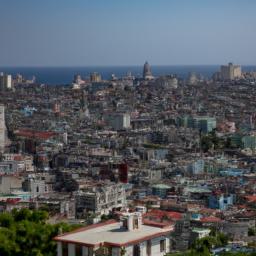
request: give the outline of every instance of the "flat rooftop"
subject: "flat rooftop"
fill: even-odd
[[[106,222],[88,226],[66,234],[55,237],[56,241],[66,242],[79,244],[87,246],[96,246],[102,244],[115,246],[119,247],[120,246],[124,246],[137,243],[143,241],[156,237],[168,234],[172,230],[171,227],[160,228],[147,225],[142,225],[140,229],[130,231],[120,226],[123,224],[114,220],[111,220]]]

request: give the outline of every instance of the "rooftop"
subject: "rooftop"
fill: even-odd
[[[96,246],[102,244],[106,245],[123,246],[136,243],[156,237],[167,234],[171,231],[171,227],[165,228],[154,227],[146,225],[142,225],[140,229],[129,231],[122,227],[121,228],[121,223],[114,220],[109,220],[109,221],[102,223],[91,225],[85,228],[82,228],[72,232],[62,235],[56,237],[55,240],[58,241],[74,243],[89,246]]]

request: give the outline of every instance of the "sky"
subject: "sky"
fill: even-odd
[[[146,60],[153,65],[204,65],[221,64],[231,62],[244,65],[256,65],[256,0],[250,0],[0,0],[0,66],[101,66],[142,65]]]

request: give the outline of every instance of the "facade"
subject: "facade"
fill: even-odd
[[[221,66],[221,78],[224,80],[233,80],[241,78],[242,75],[241,66],[237,65],[232,65],[234,64],[230,63],[229,64],[225,66],[226,65]]]
[[[161,198],[165,198],[170,190],[171,188],[170,186],[163,184],[158,184],[153,186],[152,187],[152,194],[156,196],[159,196]]]
[[[180,126],[190,128],[197,129],[204,133],[208,133],[214,130],[217,126],[216,118],[212,117],[204,116],[199,116],[193,117],[187,116],[183,116],[181,117],[177,117],[177,119],[176,121],[178,126]]]
[[[190,242],[190,236],[191,230],[190,221],[184,220],[180,220],[176,222],[174,232],[173,231],[172,236],[171,241],[172,239],[171,245],[172,249],[176,251],[176,250],[181,251],[185,251],[188,249]]]
[[[171,76],[163,76],[159,77],[156,81],[157,86],[171,89],[177,89],[178,87],[178,79],[173,75],[169,75]]]
[[[229,207],[227,206],[233,205],[234,199],[233,195],[215,194],[214,195],[210,195],[209,200],[209,208],[223,210],[225,210]]]
[[[194,162],[190,165],[188,167],[188,171],[192,174],[197,175],[195,174],[200,174],[204,173],[204,170],[205,164],[204,160],[200,159],[202,160],[198,160]]]
[[[112,129],[117,130],[122,130],[129,129],[131,127],[130,118],[130,114],[126,113],[114,113],[109,115],[105,118],[108,124],[108,125],[112,127]]]
[[[145,62],[143,69],[143,79],[146,80],[152,80],[154,78],[152,74],[151,68],[148,62]]]
[[[246,148],[244,149],[248,148],[254,151],[256,150],[256,136],[246,136],[242,137],[242,142],[243,148]]]
[[[118,170],[119,177],[119,181],[123,183],[128,183],[128,165],[125,163],[123,163],[119,165]]]
[[[107,256],[146,256],[150,255],[159,256],[165,256],[169,251],[169,237],[171,229],[168,225],[161,228],[142,224],[142,218],[141,213],[129,213],[122,216],[122,221],[120,222],[113,220],[89,226],[70,233],[58,236],[54,239],[57,241],[57,256],[94,256],[98,255],[102,256],[106,255]]]
[[[83,214],[87,212],[92,212],[96,214],[102,215],[103,214],[108,214],[115,208],[120,208],[126,206],[126,196],[124,186],[123,184],[113,184],[109,185],[106,185],[101,187],[95,188],[89,191],[85,192],[78,192],[76,196],[76,203],[77,213],[82,215]]]
[[[44,195],[48,193],[53,192],[53,186],[55,182],[55,177],[54,175],[50,175],[46,173],[47,174],[41,175],[37,175],[33,174],[29,175],[25,179],[22,185],[24,191],[30,192],[32,197],[36,197],[42,195]]]
[[[90,78],[91,82],[101,82],[102,78],[101,80],[101,75],[99,73],[95,72],[94,72],[90,74]]]
[[[189,74],[188,79],[188,84],[191,85],[196,85],[198,82],[199,81],[196,74],[192,72],[192,73]]]
[[[0,74],[0,90],[9,89],[13,88],[12,87],[12,76],[7,74],[2,74],[4,73]]]
[[[2,105],[0,105],[0,152],[2,152],[3,153],[5,148],[6,138],[6,134],[5,117],[5,107]]]
[[[9,194],[13,192],[15,190],[21,190],[22,186],[22,178],[14,175],[1,175],[0,178],[0,194]]]

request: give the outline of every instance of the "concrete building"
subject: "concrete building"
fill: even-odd
[[[204,173],[204,170],[205,164],[204,160],[200,159],[192,163],[188,166],[188,170],[191,174],[195,175]]]
[[[242,144],[244,149],[248,149],[248,148],[254,151],[256,150],[256,136],[245,136],[243,137],[242,138]]]
[[[11,89],[12,87],[12,76],[7,74],[2,74],[4,73],[0,74],[0,90]]]
[[[154,78],[152,74],[151,68],[148,62],[145,62],[143,69],[143,79],[146,80],[150,80],[154,79]]]
[[[104,256],[116,256],[120,255],[127,256],[133,255],[134,256],[146,256],[150,255],[159,256],[163,256],[170,251],[169,248],[169,236],[172,228],[167,225],[161,228],[142,224],[142,220],[141,213],[128,213],[121,217],[122,221],[120,222],[113,220],[89,226],[85,228],[79,229],[76,231],[55,237],[54,241],[57,241],[57,256],[65,256],[63,255],[72,256],[78,255],[89,256],[94,256],[99,255]]]
[[[177,89],[178,87],[178,80],[175,75],[171,75],[169,76],[163,76],[159,77],[156,81],[157,86],[158,86],[171,89]]]
[[[35,197],[53,192],[53,186],[55,182],[55,175],[50,175],[47,173],[41,175],[39,174],[31,174],[26,177],[22,185],[24,191],[30,192],[32,197]]]
[[[76,193],[76,200],[77,214],[83,215],[87,212],[92,212],[98,215],[108,214],[115,208],[121,208],[126,206],[126,196],[124,186],[123,184],[110,184],[108,185],[104,185],[100,187],[95,187],[89,191],[84,192],[80,191]]]
[[[9,194],[13,192],[15,190],[21,190],[22,186],[22,179],[23,178],[12,175],[1,175],[0,178],[0,194]]]
[[[227,206],[233,205],[234,201],[234,197],[233,195],[215,194],[211,194],[209,198],[209,208],[223,210],[225,210],[229,207]]]
[[[192,241],[195,241],[197,239],[201,239],[205,237],[209,236],[209,235],[211,231],[211,229],[201,228],[193,228],[191,233],[192,239]]]
[[[190,242],[190,238],[191,230],[190,221],[181,219],[183,220],[178,220],[175,224],[175,228],[171,238],[172,242],[171,241],[171,246],[173,250],[184,251],[188,249]]]
[[[129,129],[131,127],[130,114],[126,113],[112,113],[114,114],[107,115],[105,118],[106,121],[108,125],[112,127],[115,130],[122,130]]]
[[[90,81],[93,82],[101,82],[102,78],[101,80],[101,75],[98,73],[96,72],[94,72],[90,74]]]
[[[161,198],[165,198],[170,190],[171,188],[170,186],[163,184],[155,184],[157,185],[153,185],[152,188],[152,194],[156,196],[159,196]]]
[[[6,138],[6,133],[5,116],[5,107],[2,105],[0,105],[0,152],[2,152],[3,153],[5,148]]]
[[[222,65],[221,67],[220,74],[222,79],[225,80],[233,80],[241,78],[242,75],[241,66],[237,65],[232,65],[234,64],[230,63],[227,65]]]
[[[177,117],[177,119],[176,121],[178,126],[182,126],[183,127],[197,129],[204,133],[208,133],[212,131],[217,128],[217,123],[216,118],[212,117],[204,116],[198,116],[194,117],[185,116],[181,117]]]

